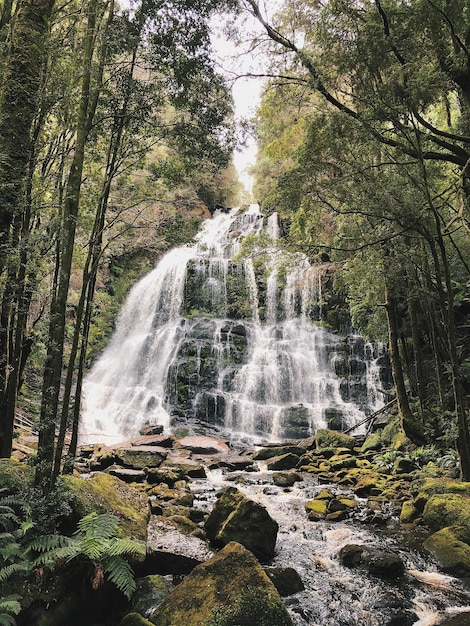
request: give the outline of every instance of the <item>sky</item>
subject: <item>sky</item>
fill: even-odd
[[[245,16],[246,21],[241,27],[241,31],[246,34],[246,44],[235,43],[228,40],[223,31],[225,25],[219,18],[213,22],[212,33],[212,40],[220,70],[227,74],[230,79],[238,75],[250,73],[263,73],[266,58],[261,55],[255,55],[249,52],[250,32],[259,34],[263,29],[256,19]],[[232,91],[235,107],[235,116],[237,120],[253,118],[260,100],[263,82],[262,78],[238,78],[232,82]],[[236,150],[234,156],[234,163],[239,175],[240,180],[248,191],[251,192],[253,181],[247,170],[256,161],[256,144],[254,138],[247,138],[246,146],[240,150]],[[279,5],[279,0],[271,0],[270,9]]]

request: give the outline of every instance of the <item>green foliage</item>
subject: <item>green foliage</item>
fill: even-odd
[[[141,542],[117,538],[119,521],[114,515],[92,512],[84,517],[79,521],[77,530],[71,538],[58,535],[39,536],[29,544],[29,548],[38,554],[34,564],[52,567],[59,562],[69,562],[75,559],[91,563],[93,567],[92,585],[96,587],[100,585],[102,580],[102,574],[106,574],[111,582],[129,599],[135,589],[134,572],[125,557],[145,554],[145,545]]]

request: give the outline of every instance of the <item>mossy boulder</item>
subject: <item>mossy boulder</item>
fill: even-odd
[[[251,551],[263,562],[269,561],[273,557],[277,537],[278,525],[276,521],[272,519],[264,507],[248,498],[235,487],[228,487],[222,491],[211,512],[205,524],[205,528],[208,538],[214,546],[219,547],[234,541],[241,544]]]
[[[149,575],[136,580],[136,589],[132,597],[132,607],[134,611],[144,616],[152,614],[156,609],[168,596],[172,589],[172,585],[162,575]]]
[[[0,459],[0,489],[7,489],[10,494],[24,489],[26,484],[32,482],[33,474],[33,470],[31,466],[14,459]]]
[[[123,537],[143,541],[147,539],[147,525],[150,513],[147,496],[139,491],[134,487],[106,473],[97,472],[89,478],[83,478],[75,476],[64,476],[63,479],[66,486],[74,496],[73,506],[76,519],[71,520],[74,527],[78,520],[91,512],[108,513],[115,515],[120,520],[120,532]]]
[[[470,576],[470,545],[467,543],[470,539],[470,532],[468,528],[456,526],[442,528],[426,539],[423,545],[433,556],[441,570],[452,575],[466,577]]]
[[[241,626],[292,626],[292,622],[275,587],[252,553],[236,542],[231,542],[212,558],[198,566],[184,579],[150,617],[150,621],[156,626]]]
[[[268,470],[273,470],[271,471],[280,470],[287,470],[292,469],[296,467],[299,461],[300,457],[296,455],[291,453],[287,453],[279,456],[273,457],[270,459],[267,465]]]
[[[365,453],[371,451],[375,451],[379,450],[382,446],[382,431],[377,431],[379,432],[372,433],[368,435],[361,448],[361,453]]]
[[[327,429],[318,429],[316,432],[316,444],[317,450],[336,448],[347,448],[348,450],[352,450],[356,444],[355,438],[340,432]]]
[[[444,493],[434,495],[429,498],[424,506],[423,515],[423,521],[431,530],[435,531],[448,526],[461,526],[467,528],[470,532],[470,497],[455,493]]]
[[[163,461],[168,457],[168,449],[155,446],[139,446],[133,447],[118,448],[113,451],[117,462],[127,467],[138,470],[148,467],[159,467]]]
[[[400,517],[400,522],[404,524],[409,524],[414,522],[420,515],[419,511],[412,500],[408,500],[403,503],[401,508]]]
[[[253,453],[253,460],[265,460],[280,456],[287,454],[291,454],[301,456],[306,453],[306,447],[297,445],[284,445],[280,446],[263,447]]]

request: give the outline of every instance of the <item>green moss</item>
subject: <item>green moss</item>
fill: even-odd
[[[466,528],[458,527],[447,527],[443,528],[432,535],[424,542],[424,546],[433,556],[442,570],[448,573],[459,576],[470,576],[470,547],[467,542],[470,531]]]
[[[312,512],[318,515],[322,516],[326,514],[328,504],[328,500],[320,500],[315,499],[311,500],[308,500],[305,505],[306,512]]]
[[[32,483],[33,473],[32,467],[13,459],[0,459],[0,489],[6,488],[13,491],[17,491],[24,490],[25,486]]]
[[[424,523],[432,530],[438,530],[445,527],[457,525],[467,528],[470,533],[470,498],[459,494],[448,493],[444,494],[439,494],[431,496],[424,507],[423,516]]]
[[[411,523],[416,520],[419,515],[419,511],[411,500],[406,500],[408,501],[403,502],[400,515],[400,522],[406,524]]]
[[[233,626],[237,625],[292,626],[290,618],[276,589],[252,553],[244,549],[240,544],[232,542],[211,559],[197,566],[157,609],[149,619],[155,626]]]
[[[316,445],[318,450],[322,450],[328,448],[346,448],[351,450],[355,447],[356,441],[354,437],[336,431],[325,429],[318,429],[316,433]]]
[[[134,612],[135,613],[130,613],[123,618],[119,624],[119,626],[152,626],[152,623],[150,622],[138,613]]]
[[[72,476],[63,477],[65,484],[75,497],[74,508],[78,519],[93,511],[101,513],[106,512],[113,514],[119,519],[121,532],[124,537],[145,541],[147,534],[147,525],[149,517],[149,509],[146,495],[115,477],[98,471],[88,479]]]

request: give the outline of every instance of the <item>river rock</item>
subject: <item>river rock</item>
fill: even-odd
[[[145,541],[147,537],[147,525],[150,514],[147,495],[142,493],[132,486],[127,484],[116,477],[102,472],[97,472],[86,478],[74,476],[66,476],[62,478],[66,486],[74,495],[73,505],[74,513],[71,522],[74,528],[78,520],[93,511],[100,513],[110,513],[119,517],[121,537]]]
[[[194,569],[175,589],[150,617],[150,621],[156,626],[208,626],[216,624],[227,624],[249,626],[292,626],[292,622],[275,587],[252,553],[239,544],[232,541],[212,558]]]
[[[160,435],[162,434],[164,429],[163,425],[157,425],[153,424],[155,425],[146,425],[142,427],[139,431],[139,434],[144,436],[151,435]]]
[[[301,474],[297,472],[289,471],[284,471],[282,472],[274,472],[272,476],[274,484],[279,487],[285,488],[293,486],[297,482],[304,480]]]
[[[338,557],[341,564],[348,568],[359,567],[365,568],[369,573],[383,577],[390,578],[395,578],[404,574],[404,566],[403,562],[398,556],[393,553],[381,550],[380,548],[375,548],[362,545],[352,544],[347,544],[341,548],[338,553]]]
[[[289,567],[265,567],[265,571],[279,593],[281,597],[287,597],[301,591],[305,588],[301,578],[297,571],[293,568]]]
[[[455,493],[444,493],[431,496],[425,504],[423,512],[423,521],[430,529],[435,531],[448,526],[461,526],[466,527],[470,532],[470,496]]]
[[[221,440],[208,436],[188,436],[181,439],[176,442],[177,447],[189,450],[195,454],[228,454],[230,450],[229,446]]]
[[[167,458],[168,450],[160,447],[151,445],[151,446],[124,447],[115,449],[114,453],[117,461],[126,467],[134,469],[143,469],[147,467],[158,467]]]
[[[161,574],[187,574],[197,565],[212,557],[214,553],[203,539],[187,533],[187,529],[182,530],[182,525],[170,518],[152,516],[148,526],[147,555],[143,568],[145,572]]]
[[[206,472],[203,466],[198,462],[189,458],[184,458],[176,455],[168,458],[162,463],[161,468],[170,468],[176,471],[181,471],[184,477],[191,478],[206,478]]]
[[[151,615],[169,594],[172,590],[172,586],[167,579],[160,575],[150,575],[136,579],[136,589],[132,597],[132,606],[133,610],[142,615],[147,616]]]
[[[274,457],[278,457],[287,454],[293,454],[299,457],[305,454],[307,450],[305,447],[297,445],[281,445],[277,446],[262,447],[253,454],[253,460],[265,460],[270,459]]]
[[[316,432],[316,445],[318,450],[333,448],[347,448],[348,450],[352,450],[356,444],[355,438],[343,433],[336,431],[325,429],[318,429]]]
[[[296,467],[299,461],[300,457],[296,455],[291,453],[286,454],[282,455],[271,458],[267,465],[268,470],[272,471],[277,470],[288,470]]]
[[[144,482],[146,478],[146,475],[144,471],[140,469],[135,469],[125,468],[121,466],[117,465],[113,465],[106,469],[106,472],[113,476],[115,476],[121,480],[128,483],[140,482]]]
[[[467,543],[470,538],[469,528],[456,526],[444,528],[434,533],[426,539],[423,545],[433,556],[441,570],[452,575],[466,577],[470,576],[470,545]]]
[[[150,434],[148,435],[132,438],[129,443],[133,446],[140,446],[144,445],[151,446],[158,446],[164,448],[172,448],[176,440],[174,436],[169,434],[165,435],[161,434]]]
[[[222,491],[211,512],[205,524],[205,528],[208,538],[214,546],[219,547],[234,541],[240,543],[250,550],[263,562],[269,561],[273,557],[277,537],[278,525],[276,521],[272,519],[264,507],[248,498],[235,487],[228,487]]]

